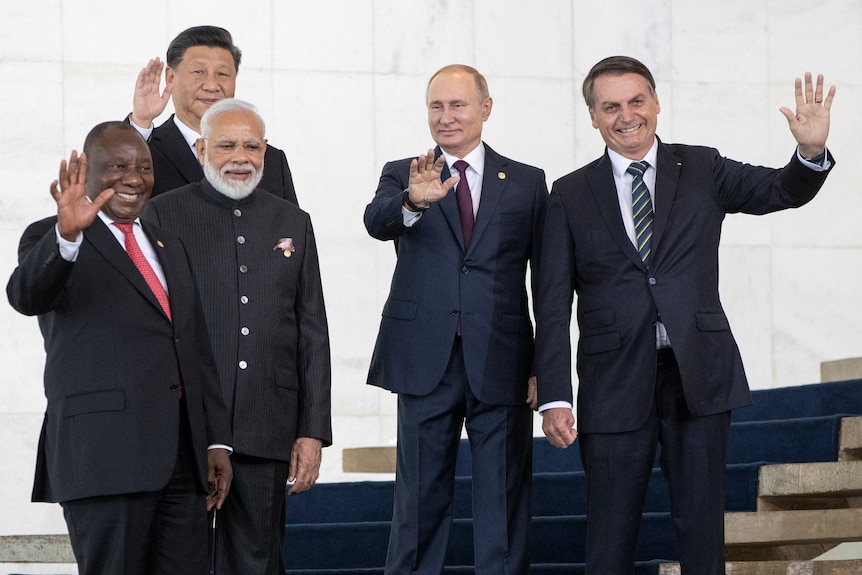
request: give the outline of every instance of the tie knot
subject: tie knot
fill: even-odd
[[[133,233],[133,224],[131,223],[122,223],[114,222],[114,225],[119,229],[125,233],[123,234],[128,234]]]
[[[466,174],[466,169],[470,166],[467,162],[463,160],[457,160],[453,165],[456,170],[463,176],[467,175]]]
[[[626,171],[630,174],[636,177],[639,176],[643,176],[649,166],[649,164],[645,161],[637,161],[630,164]]]

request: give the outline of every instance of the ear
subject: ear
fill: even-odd
[[[195,146],[198,157],[199,163],[203,166],[205,162],[206,154],[206,141],[202,138],[198,138],[195,143]]]
[[[171,84],[174,82],[174,78],[176,74],[175,70],[174,69],[170,67],[166,67],[165,70],[165,80],[166,84]]]
[[[489,117],[492,109],[493,101],[490,95],[482,104],[482,118],[484,123]]]

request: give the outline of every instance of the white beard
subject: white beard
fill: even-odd
[[[262,170],[257,170],[249,164],[240,165],[238,164],[226,164],[219,172],[211,163],[207,157],[203,166],[205,177],[216,190],[222,194],[234,200],[240,200],[250,195],[258,185],[262,177]],[[238,181],[229,179],[224,177],[226,171],[248,170],[252,175],[252,179],[245,181]]]

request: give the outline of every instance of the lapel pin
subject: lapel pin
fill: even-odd
[[[503,172],[501,171],[497,173],[498,179],[502,180],[506,179],[506,174]]]
[[[295,249],[292,238],[281,238],[274,247],[272,251],[283,250],[284,257],[290,258]]]
[[[161,240],[157,240],[157,244],[160,248],[164,248],[164,244]]]

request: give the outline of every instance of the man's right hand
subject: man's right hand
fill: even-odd
[[[445,157],[441,154],[435,163],[434,158],[434,151],[430,148],[427,153],[420,156],[411,162],[408,189],[408,196],[414,205],[424,208],[446,196],[451,188],[456,185],[459,180],[459,176],[453,176],[442,183],[440,179],[445,162]]]
[[[101,208],[115,192],[111,187],[103,191],[92,201],[86,196],[85,189],[87,169],[87,161],[86,154],[82,153],[79,158],[77,152],[73,150],[67,165],[66,159],[61,161],[58,180],[51,182],[50,192],[57,205],[58,223],[57,223],[59,235],[68,241],[75,241],[78,234],[88,227],[93,222]]]
[[[561,407],[559,408],[550,408],[542,412],[542,428],[549,442],[554,446],[560,448],[566,448],[574,442],[577,436],[577,432],[574,427],[574,416],[572,410],[568,408]]]
[[[134,124],[143,129],[151,128],[155,119],[165,110],[173,89],[173,83],[166,83],[164,90],[160,95],[159,91],[161,79],[161,75],[164,65],[158,57],[150,60],[138,75],[134,91],[133,108],[130,119]]]

